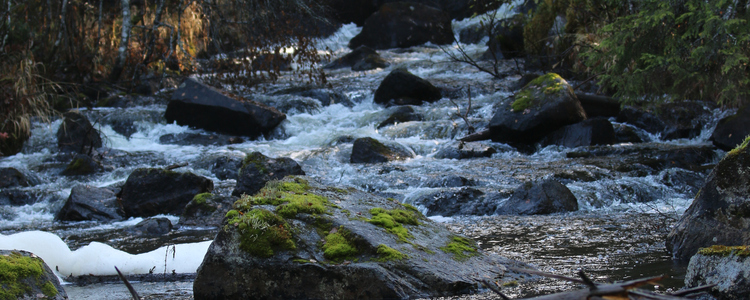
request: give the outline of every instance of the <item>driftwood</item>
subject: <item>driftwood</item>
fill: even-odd
[[[141,299],[134,288],[129,282],[125,276],[121,273],[119,269],[115,266],[115,268],[120,278],[124,283],[128,289],[132,296],[134,300],[139,300]]]
[[[580,279],[547,273],[534,270],[511,268],[511,270],[563,280],[585,285],[589,288],[572,291],[563,292],[530,298],[525,298],[528,300],[626,300],[634,299],[655,300],[664,300],[691,299],[687,296],[709,290],[716,285],[709,285],[701,286],[669,294],[659,294],[646,290],[638,289],[638,287],[649,284],[654,285],[665,276],[642,278],[624,282],[608,284],[598,284],[589,279],[582,270],[578,272]],[[484,285],[497,294],[503,299],[509,300],[510,298],[502,294],[497,285],[484,281]]]

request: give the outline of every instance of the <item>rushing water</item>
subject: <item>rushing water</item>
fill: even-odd
[[[111,275],[110,265],[136,261],[142,262],[127,271],[132,274],[173,270],[200,262],[207,243],[216,233],[216,228],[193,228],[184,226],[163,237],[145,238],[130,236],[122,230],[142,219],[110,223],[86,222],[60,223],[53,220],[74,185],[85,184],[101,187],[122,184],[132,171],[141,167],[163,167],[177,163],[189,163],[178,171],[191,172],[213,179],[217,193],[229,194],[236,182],[217,178],[211,171],[212,161],[219,156],[243,157],[248,152],[259,151],[270,157],[288,156],[299,162],[307,175],[329,184],[366,190],[420,206],[420,200],[439,191],[458,191],[465,187],[447,187],[431,184],[458,175],[472,182],[472,188],[494,197],[497,202],[505,201],[516,186],[534,179],[553,176],[560,179],[577,197],[581,211],[569,214],[525,217],[494,216],[432,217],[455,231],[477,238],[485,250],[533,264],[545,271],[570,275],[580,268],[590,272],[596,280],[619,280],[667,273],[676,275],[678,279],[665,282],[667,287],[679,287],[682,268],[672,264],[663,246],[664,236],[674,220],[686,209],[694,195],[694,187],[668,180],[670,174],[681,172],[704,179],[706,171],[666,169],[639,172],[611,170],[589,160],[566,158],[568,149],[551,145],[532,154],[523,154],[504,144],[481,142],[498,150],[492,157],[460,160],[434,158],[436,153],[467,133],[467,125],[454,113],[468,109],[467,87],[471,86],[471,109],[467,118],[477,129],[486,126],[494,111],[493,104],[511,95],[510,88],[518,77],[497,80],[466,65],[450,61],[443,49],[429,44],[404,50],[378,51],[392,65],[388,68],[354,73],[347,69],[328,72],[328,79],[336,90],[351,98],[351,104],[322,105],[313,102],[287,110],[287,119],[270,139],[218,146],[163,144],[159,137],[170,134],[211,133],[165,122],[163,116],[169,96],[168,91],[147,100],[148,104],[127,108],[100,108],[84,111],[101,132],[108,150],[104,152],[107,171],[95,175],[67,177],[58,175],[71,157],[57,153],[55,134],[61,121],[34,124],[33,135],[21,154],[0,159],[0,167],[14,167],[38,178],[41,184],[21,189],[38,197],[36,204],[17,207],[0,207],[0,242],[69,255],[56,257],[40,256],[59,265],[79,259],[96,263],[68,267],[58,275]],[[373,103],[373,92],[389,71],[402,66],[442,88],[453,91],[454,96],[414,108],[425,117],[422,122],[408,122],[378,129],[377,125],[389,116],[389,110]],[[351,138],[367,136],[399,143],[414,152],[415,158],[384,164],[350,164]],[[138,283],[136,287],[153,298],[190,298],[190,281],[174,283]],[[121,285],[97,284],[82,287],[68,286],[72,297],[83,299],[106,293],[113,299],[129,298]],[[349,24],[331,37],[319,42],[321,49],[329,47],[334,58],[346,53],[345,44],[361,29]],[[241,91],[250,97],[282,102],[289,100],[289,96],[272,96],[273,92],[294,86],[292,76],[260,89]],[[642,132],[657,148],[705,144],[716,119],[727,112],[716,111],[713,120],[696,139],[666,142]],[[564,289],[566,285],[546,282],[538,286],[516,288],[510,295],[530,295],[540,292]],[[135,131],[127,137],[113,129],[122,118],[135,119]],[[463,45],[470,54],[480,55],[487,48],[481,44]],[[454,23],[455,32],[479,20],[471,19]],[[171,255],[185,261],[166,260],[173,243],[182,246]],[[612,156],[604,159],[629,164],[625,158]],[[31,234],[22,242],[12,234]],[[630,145],[612,145],[613,149],[634,147]],[[48,232],[55,235],[35,235],[36,231]],[[178,216],[168,216],[176,224]],[[189,267],[175,272],[191,272]]]

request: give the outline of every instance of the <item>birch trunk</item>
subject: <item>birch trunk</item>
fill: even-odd
[[[118,55],[115,62],[114,66],[110,75],[110,81],[117,81],[120,77],[123,70],[123,66],[127,58],[128,43],[132,26],[131,21],[130,4],[130,0],[121,0],[122,8],[122,26],[121,39],[120,44],[118,50]]]

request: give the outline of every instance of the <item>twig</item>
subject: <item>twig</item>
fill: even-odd
[[[497,287],[485,280],[481,280],[480,282],[486,287],[491,290],[497,294],[504,300],[511,300],[511,299],[502,293]]]
[[[172,170],[178,168],[187,166],[188,164],[189,163],[186,162],[182,163],[170,165],[164,168],[164,170]]]
[[[125,276],[121,273],[119,269],[115,266],[115,268],[120,278],[124,283],[128,289],[134,300],[139,300],[141,299],[134,288],[129,282]]]

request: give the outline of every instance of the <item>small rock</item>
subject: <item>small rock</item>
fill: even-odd
[[[742,143],[746,136],[750,136],[750,104],[747,104],[739,109],[737,113],[734,115],[726,117],[720,120],[710,138],[710,139],[716,147],[726,151],[729,151]]]
[[[170,220],[166,218],[148,218],[135,225],[124,230],[129,233],[141,236],[157,236],[164,235],[168,233],[172,230],[173,226]]]
[[[116,195],[112,190],[105,188],[98,188],[87,185],[77,185],[73,187],[70,195],[62,208],[55,216],[55,220],[64,221],[88,221],[92,220],[99,221],[118,221],[124,219],[118,212],[120,208]]]
[[[349,67],[354,71],[365,71],[380,68],[387,68],[390,64],[384,59],[372,48],[363,45],[358,47],[356,49],[340,58],[336,59],[324,67],[324,69],[337,69]]]
[[[437,152],[434,157],[437,159],[466,159],[486,157],[490,157],[498,151],[490,146],[477,142],[460,142],[449,144]]]
[[[373,138],[366,137],[364,138],[360,138],[354,141],[352,152],[350,159],[350,163],[379,163],[397,160],[402,160],[414,157],[414,154],[403,146],[392,144],[387,145]]]
[[[502,206],[498,208],[495,214],[505,214],[528,215],[548,214],[574,211],[578,211],[578,203],[576,198],[566,186],[553,179],[543,179],[532,182],[529,182],[522,185],[514,191],[510,199],[505,202]]]
[[[380,123],[377,127],[379,129],[383,127],[391,125],[405,122],[416,121],[423,121],[423,115],[416,112],[412,106],[397,106],[394,111],[387,119]]]
[[[605,145],[610,145],[616,143],[616,138],[614,129],[611,123],[605,118],[599,117],[585,120],[581,122],[563,127],[547,135],[541,142],[542,146],[554,145],[558,145],[572,148],[584,146]]]
[[[440,89],[436,87],[427,81],[411,73],[404,69],[395,69],[385,77],[376,91],[374,97],[374,102],[388,106],[397,105],[420,105],[425,101],[430,102],[434,102],[442,98]]]

